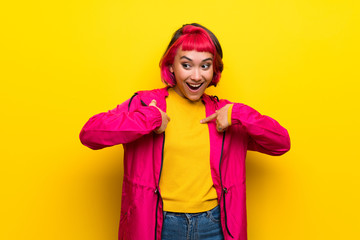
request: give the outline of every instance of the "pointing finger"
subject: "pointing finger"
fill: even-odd
[[[150,102],[149,106],[156,106],[157,103],[155,99],[154,99]]]
[[[217,113],[215,113],[211,115],[204,119],[200,120],[201,121],[199,122],[203,124],[208,122],[216,118],[217,117]]]

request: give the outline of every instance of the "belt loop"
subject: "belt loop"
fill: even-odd
[[[185,216],[189,224],[190,222],[191,224],[192,219],[190,218],[192,218],[192,214],[186,213],[185,212]]]
[[[208,210],[207,212],[206,210],[207,217],[210,217],[212,215],[211,211],[213,210]]]

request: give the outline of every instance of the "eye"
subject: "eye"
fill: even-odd
[[[204,63],[201,67],[203,68],[201,69],[205,69],[206,70],[210,68],[211,64],[207,63],[205,65]]]
[[[181,64],[184,69],[189,69],[190,68],[190,64],[186,63],[183,63]]]

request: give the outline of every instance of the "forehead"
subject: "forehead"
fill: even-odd
[[[200,61],[213,59],[213,54],[209,52],[201,52],[194,50],[188,51],[184,51],[180,48],[179,48],[175,57],[175,60],[186,59],[190,59],[193,61]]]

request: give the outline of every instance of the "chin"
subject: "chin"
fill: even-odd
[[[198,95],[200,96],[196,95],[196,96],[192,95],[188,95],[185,97],[191,101],[196,101],[200,100],[202,95]]]

